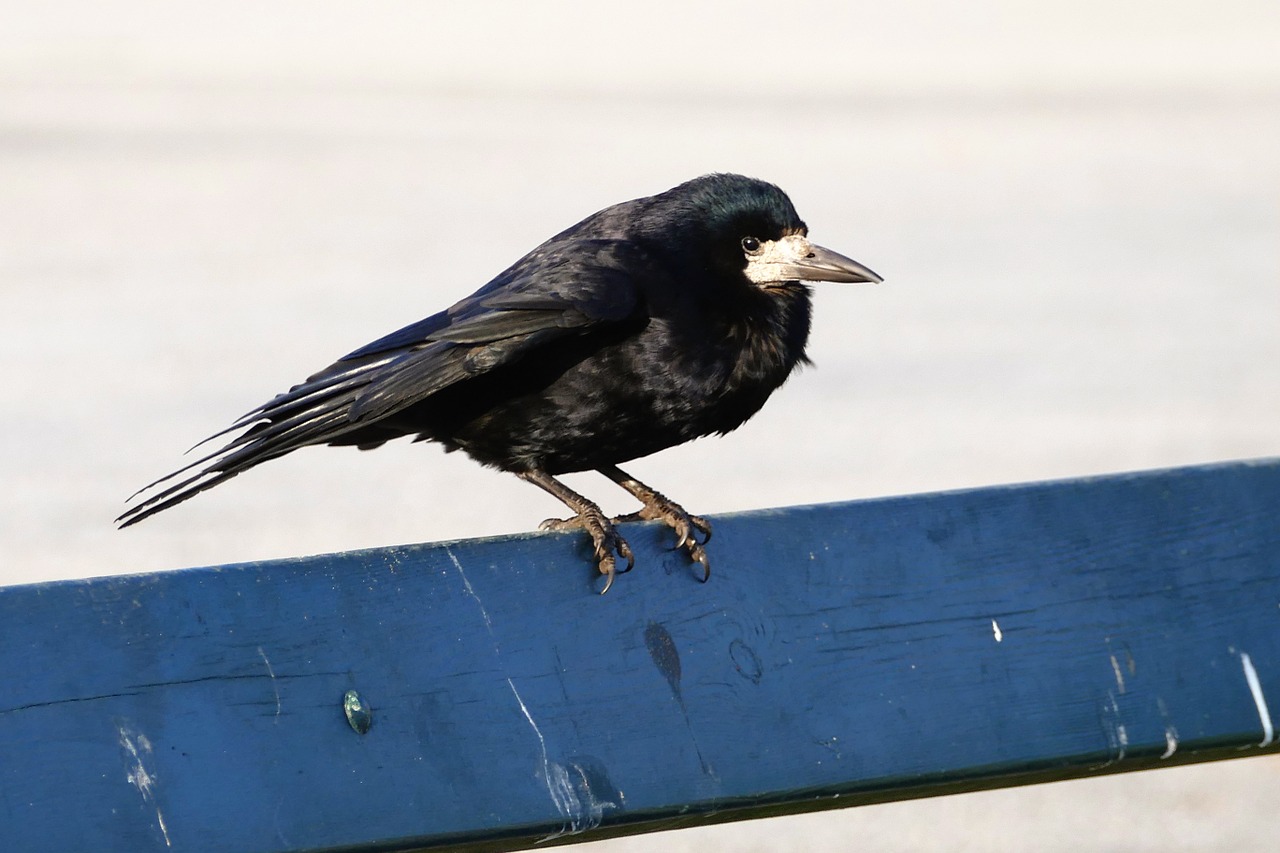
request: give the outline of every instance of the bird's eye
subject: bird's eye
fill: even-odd
[[[761,249],[761,243],[757,238],[748,236],[743,238],[741,241],[741,245],[744,251],[749,254],[757,254]]]

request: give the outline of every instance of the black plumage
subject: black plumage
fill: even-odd
[[[270,459],[311,444],[352,445],[367,449],[404,435],[434,441],[534,483],[562,500],[576,513],[572,519],[544,522],[544,528],[582,527],[592,537],[599,569],[611,584],[619,556],[631,564],[632,554],[613,522],[641,518],[661,520],[676,531],[679,547],[709,571],[705,548],[711,526],[620,470],[616,465],[701,436],[731,431],[753,415],[804,359],[812,306],[807,281],[864,282],[881,280],[865,266],[808,242],[806,228],[786,195],[773,185],[736,174],[702,176],[663,193],[608,207],[546,241],[472,295],[438,313],[366,345],[240,418],[216,437],[239,431],[226,445],[139,491],[179,479],[128,509],[117,521],[127,527]],[[608,519],[596,505],[554,479],[554,474],[597,469],[637,497],[644,507],[625,519]]]

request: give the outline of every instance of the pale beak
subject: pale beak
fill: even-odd
[[[810,244],[808,254],[804,257],[773,265],[777,269],[780,280],[819,281],[842,283],[878,283],[884,281],[879,275],[859,262],[828,249]]]

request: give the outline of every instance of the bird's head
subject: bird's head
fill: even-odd
[[[713,174],[692,180],[669,191],[686,209],[686,220],[698,230],[697,242],[709,266],[717,272],[747,281],[763,289],[793,287],[798,283],[816,282],[861,283],[883,281],[876,273],[856,261],[809,241],[807,227],[784,192],[773,184],[734,174]]]

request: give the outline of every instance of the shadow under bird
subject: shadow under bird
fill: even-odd
[[[805,357],[811,317],[809,282],[879,282],[881,277],[857,262],[812,243],[788,196],[775,185],[739,175],[715,174],[696,178],[660,194],[612,205],[554,236],[457,304],[362,347],[250,412],[208,440],[239,431],[226,445],[139,491],[152,493],[116,519],[125,528],[262,463],[308,445],[354,445],[365,450],[404,436],[433,441],[535,484],[568,505],[574,517],[543,522],[543,529],[583,529],[590,537],[607,592],[616,572],[630,570],[634,555],[615,527],[620,521],[658,520],[673,529],[679,547],[709,575],[709,524],[617,467],[621,463],[709,434],[726,434],[755,414]],[[595,469],[640,500],[640,511],[610,520],[596,504],[565,486],[555,475]]]

